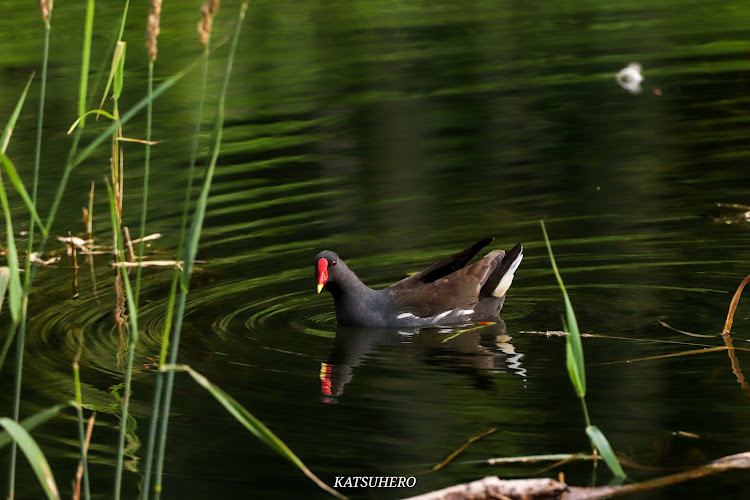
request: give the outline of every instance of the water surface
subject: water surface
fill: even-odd
[[[725,352],[650,360],[640,359],[723,344],[719,338],[695,338],[666,329],[658,321],[698,334],[719,333],[734,289],[748,273],[748,110],[748,10],[741,2],[573,2],[543,6],[525,2],[252,2],[228,99],[226,131],[188,304],[180,358],[235,397],[280,436],[321,478],[333,484],[335,476],[413,475],[440,462],[471,437],[496,428],[442,471],[420,475],[413,490],[343,490],[354,498],[398,498],[494,474],[507,478],[536,476],[541,466],[487,466],[476,462],[491,457],[587,451],[581,410],[565,371],[563,338],[533,333],[561,330],[562,300],[551,273],[538,221],[544,219],[583,331],[602,336],[585,340],[591,417],[619,453],[653,470],[626,469],[637,480],[750,449],[747,394],[738,383]],[[39,272],[32,300],[24,383],[24,415],[73,397],[71,364],[83,332],[82,377],[85,403],[99,410],[91,451],[92,489],[102,499],[111,493],[118,421],[112,389],[123,377],[124,341],[115,323],[116,287],[108,256],[82,260],[74,291],[72,261],[66,257]],[[311,258],[324,248],[336,250],[369,286],[382,287],[490,234],[497,249],[523,241],[526,252],[498,324],[474,330],[368,331],[337,329],[330,295],[315,295]],[[324,498],[312,483],[256,440],[187,376],[178,376],[169,437],[164,498],[273,498]],[[165,235],[150,245],[151,258],[171,258],[177,241],[198,76],[192,73],[157,102],[148,231]],[[64,133],[75,117],[82,5],[59,4],[55,10],[40,200],[46,214],[71,139]],[[124,489],[126,499],[136,496],[153,387],[171,278],[168,269],[145,269],[132,409],[135,422]],[[11,0],[0,22],[2,36],[0,112],[8,117],[30,72],[39,67],[42,32],[35,7]],[[56,235],[83,234],[79,212],[96,180],[95,233],[104,245],[111,240],[103,182],[110,154],[104,149],[74,172],[54,230]],[[164,7],[157,75],[160,80],[182,68],[202,51],[193,38],[199,2]],[[64,492],[76,468],[77,430],[70,412],[34,431]],[[144,6],[133,6],[125,38],[129,40],[125,104],[139,100],[145,80]],[[653,498],[713,497],[742,498],[750,493],[740,473],[727,475],[641,496]],[[27,104],[8,151],[26,180],[32,173],[36,104]],[[127,145],[124,224],[138,227],[142,146]],[[98,5],[95,68],[103,63],[120,5]],[[643,66],[642,91],[633,95],[615,83],[615,73],[633,61]],[[559,468],[572,485],[592,484],[590,464],[569,464]],[[11,413],[12,364],[0,373],[0,410]],[[741,301],[734,324],[737,347],[746,347],[748,308]],[[38,498],[36,481],[24,465],[17,498]],[[225,34],[232,26],[235,6],[224,5],[215,27]],[[217,49],[210,88],[217,90],[227,49]],[[26,230],[24,207],[12,198],[16,231]],[[331,388],[320,382],[321,365],[331,367]],[[142,137],[142,120],[135,120],[125,134]],[[600,466],[594,480],[604,485],[611,476]]]

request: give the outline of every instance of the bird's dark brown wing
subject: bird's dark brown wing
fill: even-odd
[[[492,242],[495,238],[486,238],[463,250],[439,261],[422,271],[403,279],[387,288],[394,290],[404,290],[420,287],[427,283],[432,283],[453,273],[465,267],[468,262],[483,248]]]
[[[480,290],[505,253],[501,249],[491,252],[481,259],[470,266],[461,268],[435,281],[427,283],[419,281],[418,285],[402,288],[390,287],[384,291],[390,292],[391,306],[399,313],[410,313],[422,318],[434,316],[444,312],[456,309],[472,310],[478,302]]]

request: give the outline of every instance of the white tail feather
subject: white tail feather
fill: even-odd
[[[514,276],[514,274],[521,262],[523,257],[523,253],[520,253],[516,259],[511,265],[508,270],[502,278],[495,289],[492,293],[492,296],[500,298],[506,294],[512,283]]]

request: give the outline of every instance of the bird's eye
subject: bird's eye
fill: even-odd
[[[331,263],[331,267],[332,267],[336,266],[337,262],[338,261],[334,260]]]

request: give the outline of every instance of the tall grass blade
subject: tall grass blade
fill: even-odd
[[[31,432],[33,429],[47,421],[59,413],[63,409],[69,406],[69,404],[61,403],[40,411],[28,417],[21,422],[21,426],[28,432]],[[0,449],[11,443],[13,439],[10,434],[5,432],[0,434]]]
[[[15,335],[18,334],[17,362],[15,376],[15,393],[13,409],[13,417],[18,420],[20,408],[21,378],[22,374],[25,338],[25,317],[14,318],[14,324],[0,355],[0,369],[3,364],[8,351]],[[6,148],[27,93],[31,80],[31,76],[20,98],[0,141],[2,145],[0,149],[4,155]],[[10,498],[14,496],[17,449],[14,442],[10,455],[8,494]],[[16,284],[20,286],[20,277],[17,270],[13,274],[13,268],[18,266],[17,254],[12,257],[14,264],[9,264],[12,273],[10,284],[9,305],[13,314],[13,297]],[[45,45],[44,72],[46,77],[46,56],[49,44],[49,19],[51,6],[47,6],[45,18]],[[3,209],[6,214],[8,236],[9,240],[13,235],[4,187],[2,187]],[[33,238],[33,221],[29,227],[29,247],[31,247]],[[20,293],[27,296],[27,292],[24,287]],[[11,259],[10,249],[7,255],[9,263]],[[44,82],[42,82],[42,97],[44,94]],[[27,258],[27,269],[30,269],[30,263]],[[26,299],[22,296],[18,299],[22,302]],[[12,249],[16,254],[15,243]],[[31,274],[27,271],[26,278]],[[0,185],[2,181],[0,176]]]
[[[9,179],[18,193],[25,203],[28,210],[36,223],[40,228],[42,232],[46,235],[47,231],[38,214],[33,200],[29,195],[22,182],[13,163],[4,152],[0,152],[0,162],[4,170],[8,175]]]
[[[586,432],[589,437],[594,448],[599,451],[612,472],[618,478],[626,477],[609,443],[601,431],[591,424],[585,399],[586,385],[583,350],[580,333],[574,311],[555,261],[553,253],[544,223],[540,221],[546,245],[555,276],[563,294],[566,312],[566,316],[563,322],[569,333],[566,337],[566,363],[571,381],[580,400],[586,424]]]
[[[7,236],[6,245],[6,254],[10,276],[8,286],[8,302],[10,312],[14,325],[18,324],[21,314],[22,305],[23,289],[21,285],[19,263],[10,210],[1,174],[0,176],[0,201],[4,214],[5,219]]]
[[[89,70],[91,54],[91,49],[95,4],[95,0],[88,0],[87,5],[84,29],[84,43],[82,51],[82,58],[79,89],[78,115],[83,116],[86,110],[86,98],[87,100]],[[81,120],[81,127],[85,125],[85,120]]]
[[[0,417],[0,424],[17,444],[26,456],[48,499],[53,500],[60,500],[60,495],[53,474],[44,455],[34,439],[30,435],[22,426],[12,419],[5,417]]]
[[[600,453],[608,466],[615,476],[619,478],[625,478],[627,477],[617,459],[616,456],[604,434],[595,425],[589,425],[586,429],[586,433],[594,444],[596,448]]]
[[[208,72],[209,46],[206,44],[202,58],[202,66],[198,96],[197,112],[192,141],[190,160],[188,170],[177,250],[176,260],[181,261],[190,204],[200,133],[204,104],[205,91]],[[157,378],[153,396],[152,415],[148,436],[141,495],[141,500],[147,500],[150,492],[150,485],[156,439],[156,435],[166,373],[159,371]],[[169,296],[163,333],[159,365],[161,368],[166,362],[173,323],[173,315],[181,273],[179,268],[175,267]],[[151,128],[150,123],[150,113],[147,112],[147,140],[150,141]],[[152,81],[153,63],[149,68],[149,95],[152,91]],[[146,158],[146,168],[149,164],[150,146],[147,141]],[[145,207],[148,192],[144,189],[144,204],[143,213],[145,216]],[[145,227],[141,227],[141,232],[145,233]],[[139,250],[142,259],[143,250]]]
[[[586,391],[586,384],[583,349],[579,330],[573,307],[566,290],[555,260],[549,239],[545,228],[544,221],[540,221],[546,245],[554,273],[562,292],[566,311],[567,326],[569,330],[569,334],[566,338],[566,362],[570,378],[579,397],[584,398]]]
[[[259,420],[255,417],[244,407],[228,394],[212,383],[205,377],[186,365],[165,365],[162,369],[173,371],[186,371],[196,382],[207,390],[236,420],[253,434],[261,441],[283,457],[290,461],[322,489],[338,498],[346,498],[323,482],[309,470],[299,458],[290,450],[286,444],[282,441]]]
[[[44,119],[44,113],[46,97],[47,73],[49,57],[50,36],[51,28],[50,22],[51,12],[53,4],[52,0],[41,0],[40,4],[47,13],[42,15],[45,20],[45,28],[42,67],[36,136],[32,188],[32,205],[36,206],[41,158],[41,153],[42,135]],[[34,228],[31,222],[29,224],[29,234],[27,242],[27,253],[29,256],[32,252],[34,241]],[[29,273],[31,264],[29,259],[26,266],[26,272]],[[42,230],[45,230],[44,226],[41,226]]]
[[[144,154],[144,169],[141,198],[142,197],[140,227],[140,241],[138,249],[138,261],[142,263],[144,254],[148,205],[150,170],[151,148],[153,104],[153,101],[149,101],[146,112],[146,138]],[[147,95],[151,96],[153,92],[154,61],[150,59],[148,69]],[[136,304],[139,304],[142,270],[143,266],[138,266],[136,273],[136,285],[135,296]]]
[[[31,83],[34,77],[32,73],[7,123],[0,141],[0,159],[4,168],[16,190],[23,199],[35,220],[40,227],[44,227],[37,213],[32,200],[29,196],[20,179],[15,168],[10,160],[5,154],[8,145],[28,92]]]
[[[71,162],[68,168],[71,170],[87,159],[105,140],[110,139],[112,135],[120,127],[128,122],[150,102],[156,99],[173,86],[193,68],[196,63],[196,60],[184,69],[169,77],[156,87],[152,95],[144,97],[126,112],[120,116],[119,122],[114,122],[105,129],[84,148]]]
[[[183,248],[183,268],[180,279],[181,287],[176,318],[173,330],[173,337],[170,347],[170,364],[175,364],[177,359],[181,329],[189,283],[206,209],[207,202],[221,142],[225,101],[240,33],[248,4],[247,0],[241,3],[239,14],[233,35],[220,90],[213,130],[209,148],[211,156],[193,218],[191,229]],[[161,493],[162,487],[161,483],[168,428],[168,423],[174,379],[174,372],[169,372],[167,376],[159,438],[156,470],[155,489],[157,500]],[[206,54],[205,50],[203,60],[205,66]]]
[[[31,84],[34,77],[34,73],[32,73],[23,91],[5,128],[2,136],[0,139],[0,151],[5,152],[11,137],[24,102]]]
[[[6,292],[7,291],[10,279],[10,269],[6,266],[2,266],[0,269],[0,312],[2,309]]]
[[[73,122],[73,124],[68,128],[67,135],[73,132],[84,118],[86,116],[93,114],[99,115],[103,115],[109,119],[113,121],[117,119],[111,114],[106,111],[101,109],[95,110],[90,110],[85,113]]]
[[[119,98],[122,90],[122,77],[121,75],[126,47],[126,43],[120,40],[118,40],[116,44],[109,75],[99,107],[99,111],[101,111],[108,96],[109,90],[112,85],[113,81],[115,81],[115,90],[116,98]]]
[[[88,449],[86,435],[84,431],[83,416],[83,405],[79,363],[83,347],[83,329],[77,328],[79,336],[79,346],[72,365],[74,374],[75,397],[79,436],[79,444],[81,452],[81,456],[79,468],[80,472],[80,476],[77,475],[76,494],[77,498],[80,499],[80,490],[81,482],[83,483],[84,499],[90,500],[90,491],[88,470],[87,449]]]
[[[211,156],[208,168],[205,174],[203,185],[197,203],[190,230],[185,243],[184,258],[184,264],[182,276],[182,287],[184,291],[188,290],[190,280],[206,210],[209,194],[222,140],[225,105],[225,101],[241,26],[244,20],[247,2],[243,2],[225,67],[225,72],[220,91],[216,114],[209,149]]]
[[[129,320],[129,342],[124,384],[124,388],[121,406],[122,413],[121,417],[119,441],[117,453],[117,458],[114,493],[115,500],[120,500],[125,442],[129,412],[129,402],[131,395],[132,369],[135,349],[138,339],[137,310],[126,267],[118,265],[125,289]],[[107,178],[106,184],[109,198],[111,219],[114,230],[119,234],[120,227],[114,191]],[[120,263],[124,262],[125,253],[122,238],[116,238],[118,248],[116,254]]]

